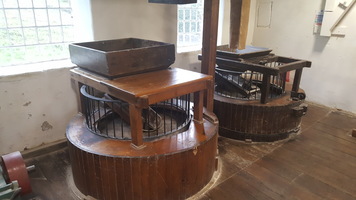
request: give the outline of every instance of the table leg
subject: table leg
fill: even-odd
[[[142,148],[143,146],[143,134],[142,115],[141,117],[142,112],[142,108],[140,108],[132,104],[129,105],[130,119],[131,133],[132,143],[135,148]]]

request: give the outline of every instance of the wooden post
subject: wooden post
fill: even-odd
[[[217,34],[218,24],[219,4],[219,0],[204,0],[204,14],[203,37],[202,53],[201,72],[203,73],[214,77],[215,72],[216,56]],[[206,92],[204,100],[204,104],[209,111],[213,111],[214,92],[214,88],[210,87]]]
[[[203,105],[204,91],[198,91],[194,93],[194,125],[197,132],[200,133],[205,134],[203,116]]]
[[[133,104],[130,104],[129,107],[130,117],[130,121],[131,133],[132,143],[133,147],[137,148],[141,148],[144,147],[143,144],[143,139],[142,116],[141,118],[142,109],[138,107]]]
[[[230,39],[229,48],[233,50],[240,49],[245,49],[246,47],[246,42],[248,30],[249,15],[250,9],[250,1],[252,0],[229,0],[231,1],[230,14]]]
[[[301,69],[296,69],[295,72],[293,84],[292,89],[292,91],[298,93],[300,83],[302,74],[303,68],[299,68]]]
[[[202,91],[198,91],[194,93],[194,120],[198,121],[199,122],[203,122],[203,104],[204,92]]]
[[[260,102],[263,104],[267,103],[269,94],[270,86],[270,75],[268,74],[263,74],[262,86],[261,91],[261,98]]]
[[[282,81],[282,88],[284,92],[287,80],[287,73],[289,72],[283,72],[285,73],[281,73],[280,75],[282,78],[283,83]]]

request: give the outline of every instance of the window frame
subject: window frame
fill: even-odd
[[[178,17],[179,13],[179,4],[177,7],[177,39],[176,37],[177,45],[177,53],[184,53],[196,51],[200,51],[202,47],[203,33],[201,35],[201,41],[198,45],[182,46],[180,45],[178,39],[179,41],[179,21]],[[225,8],[225,0],[220,0],[219,3],[219,12],[218,21],[217,40],[217,45],[221,45],[222,43],[223,25],[224,21],[224,17],[225,13],[224,14]],[[204,0],[202,2],[203,5],[202,6],[203,9],[201,22],[202,24],[202,30],[203,32],[204,13]],[[192,4],[187,4],[190,5]]]
[[[68,44],[74,42],[74,30],[73,7],[71,0],[61,1],[63,0],[42,0],[42,5],[36,5],[35,0],[0,0],[0,14],[3,19],[0,25],[0,34],[4,35],[0,45],[0,50],[5,59],[0,64],[0,68],[44,62],[49,62],[59,60],[64,60],[69,58]],[[10,35],[11,32],[18,32],[17,36]],[[16,22],[9,23],[9,20],[16,20]],[[44,14],[41,19],[39,14]],[[15,15],[9,15],[12,11]],[[42,39],[41,33],[45,33]],[[25,18],[24,13],[28,12]],[[10,2],[12,4],[5,5]],[[25,32],[30,33],[32,34],[26,34]]]
[[[203,29],[204,11],[204,0],[198,0],[198,2],[194,4],[190,4],[180,5],[177,6],[177,53],[180,53],[200,50],[202,46]],[[201,36],[196,43],[181,43],[180,41],[180,37],[182,37],[182,41],[186,41],[185,39],[188,35],[190,41],[191,39],[192,41],[192,37],[197,37]],[[195,31],[191,33],[190,31],[186,33],[187,25],[186,27],[187,22],[189,25],[189,30],[191,30],[193,24],[195,24]],[[186,13],[187,10],[189,10],[189,17],[187,17],[191,19],[186,19],[187,16]],[[195,15],[194,19],[191,12],[195,10],[196,11]],[[180,11],[182,11],[182,18],[180,18]],[[199,13],[201,13],[201,16],[199,16]],[[182,27],[179,26],[182,25]],[[179,31],[182,30],[182,32]]]

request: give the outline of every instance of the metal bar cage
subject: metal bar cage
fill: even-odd
[[[276,75],[272,75],[266,74],[260,72],[248,70],[244,71],[234,70],[217,67],[215,71],[215,78],[216,82],[215,91],[218,95],[230,98],[245,100],[260,100],[263,84],[263,76],[269,76],[269,87],[268,98],[277,98],[285,93],[286,77],[286,73],[280,73]],[[279,62],[269,62],[264,64],[264,66],[272,68],[277,68],[283,64]]]
[[[93,133],[104,137],[122,140],[131,140],[130,117],[128,103],[105,93],[99,91],[89,86],[83,85],[80,90],[82,97],[82,103],[84,108],[83,112],[85,116],[87,128]],[[187,130],[192,118],[191,103],[191,94],[181,96],[166,100],[152,105],[142,111],[143,138],[147,140],[154,139],[163,136],[176,133]]]
[[[220,52],[219,56],[215,59],[218,66],[215,71],[215,77],[216,83],[215,92],[219,95],[231,98],[245,100],[260,100],[261,103],[266,103],[270,99],[277,98],[287,93],[286,92],[287,73],[291,71],[295,71],[294,81],[291,93],[291,98],[304,99],[306,95],[299,95],[298,91],[299,87],[301,73],[303,68],[311,66],[311,62],[302,60],[277,56],[273,54],[269,54],[270,50],[266,51],[243,54],[232,54],[228,52],[224,53]]]

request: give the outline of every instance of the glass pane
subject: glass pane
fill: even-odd
[[[35,22],[33,10],[31,9],[22,9],[20,10],[21,14],[22,23],[23,27],[34,26],[35,26]]]
[[[31,0],[18,0],[19,2],[19,7],[22,8],[32,8],[33,7],[32,2]]]
[[[50,8],[59,8],[59,4],[58,0],[47,0],[47,7]]]
[[[0,48],[0,67],[2,66],[6,66],[11,64],[11,55],[12,55],[9,51],[10,48]]]
[[[186,43],[189,43],[190,42],[189,37],[189,35],[185,35],[184,39]]]
[[[42,58],[41,47],[42,46],[26,46],[25,50],[26,58],[26,62],[35,62],[44,61],[44,58]]]
[[[197,22],[197,32],[202,32],[202,23],[201,22]]]
[[[202,33],[198,33],[196,34],[198,39],[198,40],[201,45],[202,41]]]
[[[0,28],[6,28],[6,24],[5,17],[3,10],[0,10]]]
[[[185,10],[185,18],[183,19],[187,20],[190,20],[190,10]]]
[[[37,8],[46,8],[46,1],[44,0],[33,0],[34,7]]]
[[[0,46],[8,46],[10,45],[8,37],[8,33],[6,29],[0,29],[0,39],[1,37],[0,42]]]
[[[49,44],[47,45],[43,45],[41,49],[42,51],[42,57],[46,58],[44,59],[49,59],[51,60],[63,58],[67,57],[67,52],[65,51],[68,51],[65,46],[66,45],[60,44]]]
[[[63,31],[64,41],[69,42],[74,41],[74,33],[73,26],[63,26]]]
[[[37,37],[36,28],[25,28],[23,29],[25,38],[25,43],[26,45],[33,44],[37,44],[38,40],[37,42]]]
[[[51,40],[52,38],[51,42],[57,43],[55,42],[61,42],[63,41],[62,28],[60,27],[53,27],[49,28],[51,29]]]
[[[48,9],[49,20],[49,24],[52,25],[60,25],[61,23],[60,15],[60,11],[57,9]]]
[[[35,17],[37,26],[48,26],[48,19],[46,9],[36,9],[35,12]]]
[[[22,33],[22,29],[21,28],[18,28],[14,29],[9,29],[8,31],[10,44],[13,45],[24,45],[24,38]]]
[[[193,33],[197,31],[196,24],[196,22],[191,22],[191,32],[193,32]]]
[[[13,10],[5,10],[6,17],[8,25],[8,27],[21,27],[21,22],[19,12],[18,10],[11,9]]]
[[[61,11],[62,23],[64,25],[71,25],[73,24],[72,20],[72,16],[71,9],[61,9],[60,13]]]
[[[196,14],[197,16],[197,10],[193,9],[192,11],[191,9],[191,18],[192,20],[196,20],[197,18]]]
[[[179,33],[183,33],[183,22],[179,22],[178,25],[178,31]]]
[[[16,0],[3,0],[4,8],[18,8],[18,5]]]
[[[180,34],[178,38],[179,38],[178,41],[180,43],[184,42],[183,41],[183,35]]]
[[[190,31],[190,23],[189,22],[185,22],[185,33],[189,33]]]
[[[194,35],[191,37],[192,41],[190,41],[194,44],[198,44],[199,42],[199,37],[198,39],[197,35]]]
[[[70,1],[68,0],[59,0],[60,2],[60,7],[65,8],[70,8],[71,6],[70,5]]]
[[[197,13],[197,20],[202,20],[203,18],[203,11],[198,10]]]
[[[25,59],[25,48],[23,47],[10,47],[8,48],[1,48],[0,51],[0,66],[4,66],[12,64],[17,64],[22,63]]]
[[[43,27],[45,28],[37,28],[38,34],[38,39],[39,41],[37,42],[42,43],[49,43],[50,41],[50,37],[49,33],[50,35],[49,28],[47,27]]]
[[[183,14],[184,16],[183,11],[184,10],[179,9],[181,10],[178,10],[178,20],[183,20]]]

